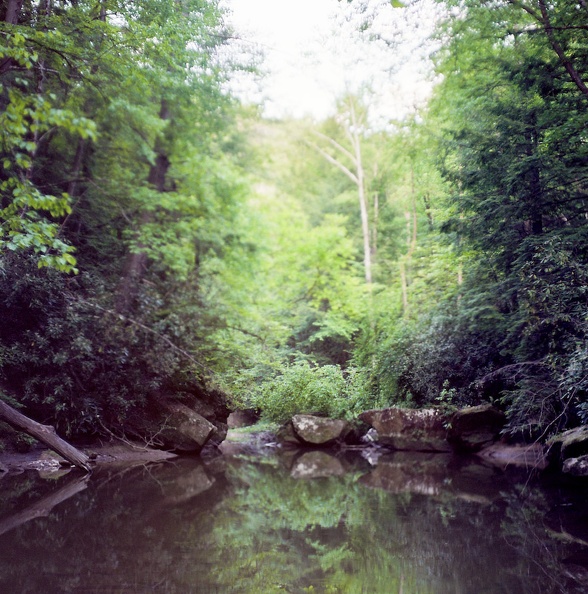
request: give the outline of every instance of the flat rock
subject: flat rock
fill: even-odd
[[[577,458],[588,454],[588,426],[582,426],[566,431],[553,437],[546,442],[547,454],[548,461],[553,465],[561,468],[567,458]]]
[[[562,469],[563,473],[568,474],[574,476],[588,476],[588,455],[584,455],[576,458],[568,458],[564,461]]]
[[[351,432],[351,425],[346,421],[338,419],[333,419],[301,414],[292,417],[292,426],[295,436],[299,439],[302,444],[313,446],[327,446],[339,441],[343,441],[347,435]]]
[[[377,443],[399,450],[416,451],[449,452],[453,449],[447,440],[447,431],[446,426],[450,418],[449,414],[443,410],[434,408],[426,409],[406,409],[394,407],[386,409],[365,411],[359,415],[360,420],[372,426],[377,431]]]
[[[467,452],[476,452],[496,441],[506,422],[506,418],[503,412],[488,404],[469,407],[458,410],[452,415],[448,428],[447,439],[458,451]]]

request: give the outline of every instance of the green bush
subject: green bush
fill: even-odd
[[[261,410],[263,417],[275,422],[283,423],[296,414],[315,414],[338,418],[352,418],[364,409],[373,407],[377,405],[366,390],[363,373],[354,369],[344,371],[338,365],[327,365],[313,368],[307,361],[283,366],[275,375],[264,382],[258,387],[252,397],[252,404]]]
[[[197,371],[170,348],[164,336],[173,334],[175,342],[187,348],[180,331],[184,329],[183,320],[177,321],[169,316],[155,316],[145,296],[142,302],[142,309],[136,316],[140,323],[123,320],[108,308],[108,289],[83,272],[78,277],[68,277],[52,269],[39,269],[33,259],[21,254],[0,257],[0,388],[34,418],[53,425],[63,434],[77,437],[107,432],[124,433],[135,420],[144,414],[151,401],[163,398],[189,399],[202,393],[202,388]]]

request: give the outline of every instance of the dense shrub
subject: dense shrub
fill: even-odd
[[[339,366],[329,365],[314,367],[305,361],[286,365],[260,385],[252,396],[252,404],[262,411],[263,417],[276,422],[285,422],[294,415],[302,413],[325,415],[333,418],[352,417],[364,409],[375,407],[379,403],[366,391],[363,374],[355,369],[344,371]]]
[[[199,392],[201,386],[192,365],[170,346],[164,335],[171,333],[173,321],[160,316],[156,321],[145,304],[134,320],[125,319],[108,309],[108,301],[112,296],[105,287],[88,276],[70,277],[49,269],[38,269],[34,262],[23,256],[9,256],[0,260],[0,387],[37,420],[54,424],[64,434],[75,436],[111,431],[122,433],[135,415],[141,415],[151,398],[171,397],[184,398]],[[181,345],[181,337],[173,336]]]

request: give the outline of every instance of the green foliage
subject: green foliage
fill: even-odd
[[[378,404],[366,392],[361,373],[354,369],[348,370],[344,373],[339,366],[327,365],[312,367],[308,362],[304,361],[285,366],[275,373],[271,379],[266,378],[251,397],[250,401],[253,406],[261,409],[263,417],[275,422],[284,423],[296,414],[317,414],[337,418],[346,417],[350,419],[363,410],[374,407]]]
[[[0,178],[0,249],[29,251],[36,254],[39,267],[49,266],[64,272],[77,272],[73,254],[74,248],[59,238],[60,227],[57,221],[71,212],[70,197],[64,192],[59,195],[50,195],[39,190],[34,181],[35,158],[39,148],[39,143],[43,136],[58,129],[82,138],[95,138],[96,130],[93,122],[67,109],[58,109],[53,106],[55,95],[46,97],[39,93],[31,93],[28,88],[30,83],[26,78],[16,78],[14,87],[0,84],[0,102],[4,110],[0,114],[0,159],[2,163]],[[11,61],[26,71],[31,70],[40,57],[27,46],[25,36],[18,31],[1,36],[0,59]]]
[[[436,66],[440,79],[428,110],[379,132],[362,125],[361,136],[374,282],[369,288],[363,281],[363,236],[354,181],[323,157],[317,147],[346,146],[345,109],[323,122],[261,122],[233,104],[223,86],[232,69],[218,57],[227,35],[216,0],[148,0],[137,3],[23,5],[16,25],[0,25],[0,292],[4,305],[0,327],[0,382],[13,397],[73,433],[97,431],[101,425],[119,429],[152,398],[195,392],[201,375],[232,391],[235,403],[259,406],[268,418],[282,421],[298,411],[349,417],[364,408],[394,403],[425,405],[441,400],[463,405],[492,400],[506,409],[512,433],[535,438],[588,419],[586,292],[588,281],[586,94],[581,87],[588,74],[588,51],[577,7],[562,2],[540,5],[447,0],[448,21],[440,26]],[[56,273],[79,272],[74,279]]]
[[[445,242],[432,232],[406,253],[402,291],[404,304],[402,311],[376,308],[376,315],[357,344],[353,362],[370,370],[370,389],[390,401],[420,406],[443,399],[459,405],[491,400],[507,409],[510,433],[536,439],[585,419],[586,285],[586,236],[585,145],[580,141],[585,131],[585,99],[570,79],[547,36],[525,34],[534,18],[512,3],[496,4],[469,2],[459,4],[461,17],[448,19],[442,34],[444,45],[437,57],[438,72],[444,74],[422,126],[412,136],[419,165],[435,153],[448,189],[427,197],[427,218],[445,232]],[[586,64],[578,58],[586,49],[572,25],[576,18],[564,4],[549,6],[551,21],[567,24],[556,34],[582,77]],[[377,296],[399,299],[400,290],[392,285]]]
[[[231,101],[221,87],[230,69],[221,71],[215,54],[226,38],[217,2],[150,0],[138,3],[76,2],[37,8],[24,5],[17,25],[3,26],[0,32],[0,166],[0,242],[2,319],[0,325],[0,384],[34,416],[56,424],[61,431],[73,435],[126,431],[152,400],[169,397],[188,400],[206,392],[201,380],[231,356],[215,345],[213,334],[225,321],[227,301],[217,297],[227,286],[227,275],[218,274],[224,268],[237,269],[236,254],[243,252],[245,230],[239,207],[243,193],[235,155],[237,134],[231,129]],[[127,312],[119,312],[117,296],[129,251],[145,254],[146,266]],[[161,183],[154,181],[153,172],[163,159],[166,174]],[[75,280],[56,273],[80,271]]]

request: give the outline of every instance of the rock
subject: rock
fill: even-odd
[[[201,415],[182,403],[175,402],[166,404],[162,415],[164,420],[158,433],[153,436],[163,448],[178,452],[199,453],[203,447],[215,433],[217,430],[215,426]]]
[[[459,451],[466,452],[475,452],[491,444],[497,440],[500,432],[505,424],[506,418],[503,412],[488,404],[459,409],[452,416],[448,427],[447,438],[452,445]]]
[[[213,443],[220,444],[226,437],[228,429],[228,417],[230,413],[227,403],[225,394],[220,391],[203,386],[201,386],[196,393],[188,393],[182,401],[186,406],[203,417],[208,421],[213,424],[216,430],[210,439]]]
[[[336,457],[323,451],[306,452],[295,460],[291,472],[291,476],[296,479],[309,479],[333,476],[341,476],[346,473],[345,469],[341,461]]]
[[[203,385],[191,385],[191,392],[176,391],[177,399],[166,399],[162,396],[152,398],[147,407],[129,421],[125,428],[126,434],[154,447],[184,453],[199,453],[207,442],[218,446],[226,437],[228,428],[227,421],[230,412],[227,406],[225,395],[220,391],[207,388]]]
[[[588,476],[588,455],[584,455],[576,458],[567,458],[563,463],[562,472],[573,476]]]
[[[588,426],[582,426],[564,432],[553,437],[546,442],[548,463],[561,469],[567,458],[578,458],[588,454]]]
[[[523,444],[513,445],[497,442],[477,452],[477,456],[497,467],[505,468],[510,466],[531,468],[541,470],[547,468],[547,462],[542,445],[537,443],[522,445]]]
[[[338,419],[333,419],[301,414],[292,417],[292,427],[295,435],[303,444],[313,446],[328,446],[333,444],[338,441],[343,441],[352,430],[351,424],[346,421]]]
[[[251,426],[255,424],[259,419],[259,413],[251,409],[245,410],[239,410],[231,412],[228,417],[227,422],[229,428],[239,428]]]
[[[135,435],[154,447],[175,452],[192,453],[199,453],[204,446],[216,432],[217,428],[200,414],[180,402],[158,402],[156,406],[151,408],[148,414],[135,423],[132,430]]]
[[[376,430],[372,427],[362,436],[361,441],[362,443],[367,444],[373,444],[378,442],[378,434]]]
[[[446,438],[447,433],[446,426],[449,420],[449,414],[442,410],[434,408],[426,409],[404,409],[395,407],[381,410],[372,410],[361,413],[359,418],[373,427],[377,433],[377,443],[399,450],[446,452],[453,451]]]
[[[281,443],[287,445],[294,445],[299,446],[300,442],[295,433],[291,421],[289,421],[279,428],[276,434],[276,439]]]

